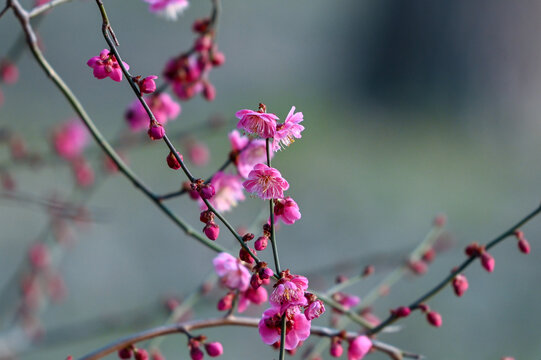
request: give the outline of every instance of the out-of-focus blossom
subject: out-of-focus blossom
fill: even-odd
[[[57,127],[53,134],[53,145],[58,155],[66,159],[71,160],[79,156],[88,142],[89,138],[88,130],[85,127],[78,119],[71,119]]]
[[[188,0],[143,0],[149,4],[149,11],[156,13],[164,17],[169,20],[176,20],[181,13],[189,6]]]
[[[222,283],[231,290],[237,290],[244,291],[248,288],[250,280],[250,273],[246,267],[236,258],[229,254],[224,252],[215,257],[213,261],[214,268]]]
[[[160,124],[165,125],[168,121],[176,118],[181,113],[181,106],[176,102],[166,93],[161,93],[157,95],[152,95],[144,98],[145,102],[146,102],[157,120]],[[150,120],[148,115],[141,103],[138,99],[135,99],[125,113],[125,118],[129,126],[132,131],[139,131],[148,128]]]

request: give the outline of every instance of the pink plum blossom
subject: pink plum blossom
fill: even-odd
[[[190,161],[196,166],[204,166],[209,163],[210,157],[210,153],[209,149],[205,143],[197,141],[190,141],[188,144],[188,153]]]
[[[284,147],[288,146],[295,141],[295,138],[301,138],[301,133],[305,128],[301,125],[298,124],[303,121],[303,116],[302,112],[294,113],[295,109],[295,106],[293,106],[285,119],[284,123],[277,125],[273,143],[273,150],[277,151]]]
[[[89,138],[88,130],[86,128],[78,119],[71,119],[59,126],[53,133],[53,142],[56,153],[63,158],[71,160],[79,156],[88,142]]]
[[[266,161],[266,147],[265,140],[259,139],[255,139],[250,142],[238,156],[236,164],[238,172],[242,177],[247,178],[249,174],[257,163],[262,163]],[[275,153],[271,152],[271,160],[274,154]]]
[[[359,304],[361,300],[358,296],[353,295],[341,292],[336,292],[338,293],[333,294],[333,299],[342,305],[345,309],[349,309]]]
[[[139,86],[140,92],[145,94],[149,94],[153,93],[156,89],[155,79],[159,78],[157,77],[159,76],[152,75],[148,76],[138,82]]]
[[[286,197],[285,199],[279,199],[275,200],[274,213],[276,221],[281,220],[286,224],[290,225],[294,223],[301,218],[301,214],[298,206],[296,202],[290,197]]]
[[[266,113],[262,111],[255,111],[247,109],[239,110],[235,115],[240,120],[237,125],[238,128],[244,130],[249,133],[260,137],[265,139],[274,137],[276,133],[276,121],[279,118],[274,114],[270,113]]]
[[[284,315],[286,318],[286,332],[284,348],[287,350],[292,350],[296,348],[300,342],[305,340],[309,337],[310,333],[311,322],[307,319],[301,311],[298,306],[288,308],[285,314],[281,314],[278,308],[272,307],[266,310],[263,314],[258,326],[260,335],[264,344],[272,345],[280,339],[280,335],[282,318]]]
[[[144,0],[145,2],[150,4],[149,11],[156,13],[164,17],[169,20],[176,20],[181,13],[189,6],[188,0]]]
[[[5,83],[10,85],[16,83],[19,77],[19,72],[17,66],[13,63],[9,61],[5,60],[3,60],[0,64],[0,79]]]
[[[323,302],[320,300],[316,300],[309,304],[304,313],[306,317],[308,320],[312,320],[319,317],[320,316],[325,312],[325,308]]]
[[[237,290],[244,291],[248,289],[251,275],[249,271],[238,259],[227,253],[223,252],[214,258],[213,263],[216,272],[225,286],[232,290]]]
[[[92,68],[94,76],[98,79],[103,79],[109,77],[113,80],[118,82],[122,81],[123,73],[122,75],[122,70],[117,60],[114,55],[109,53],[109,50],[105,49],[101,51],[99,56],[93,57],[87,61],[87,65]],[[129,66],[127,63],[123,62],[125,68],[129,71]]]
[[[174,119],[181,113],[181,106],[176,102],[166,93],[161,93],[157,95],[148,96],[144,98],[145,102],[147,103],[158,122],[164,125],[170,120]],[[129,126],[132,131],[139,131],[148,128],[150,120],[148,115],[141,103],[138,99],[135,99],[125,113],[125,118]]]
[[[237,312],[241,313],[245,311],[250,304],[260,305],[266,302],[268,298],[268,294],[266,289],[261,286],[254,290],[250,285],[247,290],[241,293],[240,295]]]
[[[372,347],[372,342],[366,335],[362,335],[355,338],[350,344],[348,350],[348,360],[359,360],[363,359],[365,355],[369,352]]]
[[[228,135],[232,149],[232,150],[237,152],[240,151],[246,147],[250,141],[248,137],[241,135],[239,131],[237,130],[232,130]]]
[[[248,178],[243,184],[244,188],[250,193],[254,193],[263,199],[275,199],[284,197],[283,192],[289,188],[289,184],[281,175],[279,171],[264,164],[260,163],[254,166],[253,170],[249,173]]]
[[[291,274],[286,270],[282,275],[275,285],[275,287],[270,297],[270,304],[280,310],[280,313],[284,313],[287,308],[294,306],[306,306],[308,302],[304,294],[308,287],[308,279],[303,276]]]
[[[218,172],[212,177],[210,184],[215,188],[215,195],[208,201],[220,212],[230,211],[233,207],[237,206],[238,202],[245,200],[241,179],[238,175],[228,174],[222,172]],[[203,201],[200,199],[201,209],[205,209],[207,208]]]

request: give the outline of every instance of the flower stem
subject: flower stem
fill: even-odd
[[[281,270],[278,253],[277,245],[275,235],[275,228],[274,209],[274,205],[273,198],[269,200],[270,225],[271,229],[270,233],[271,233],[270,239],[273,252],[273,255],[277,274],[280,276]],[[267,166],[271,167],[271,157],[270,140],[272,139],[266,138],[266,146]]]

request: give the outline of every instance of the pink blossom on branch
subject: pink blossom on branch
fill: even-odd
[[[264,163],[266,160],[266,147],[265,140],[259,139],[255,139],[250,142],[242,152],[238,155],[236,163],[238,173],[244,178],[248,178],[249,174],[253,169],[256,164],[260,163]],[[271,160],[274,154],[275,153],[271,153]]]
[[[282,315],[277,307],[272,307],[266,310],[263,314],[258,326],[260,335],[264,343],[270,345],[274,344],[280,339],[280,335],[282,318],[284,315],[286,318],[286,334],[284,348],[287,350],[294,350],[299,344],[299,342],[306,340],[310,334],[311,321],[307,319],[298,306],[291,307]]]
[[[56,153],[62,158],[70,160],[79,156],[88,142],[89,138],[88,130],[86,128],[78,119],[71,119],[56,128],[53,134],[53,143]]]
[[[275,200],[274,209],[274,213],[276,221],[281,220],[286,224],[290,225],[294,223],[301,218],[301,214],[298,206],[296,202],[290,197],[286,197],[285,199],[279,199]]]
[[[150,108],[156,119],[160,124],[165,125],[170,120],[174,120],[181,113],[181,106],[176,102],[166,93],[159,93],[161,94],[144,97],[144,100]],[[148,115],[141,103],[138,99],[135,99],[125,113],[125,118],[129,126],[132,131],[137,131],[145,129],[148,129],[150,120]]]
[[[113,80],[118,82],[122,81],[123,76],[121,68],[117,60],[113,54],[110,54],[109,50],[105,49],[101,51],[99,56],[93,57],[87,61],[87,65],[93,69],[93,73],[95,77],[99,79],[103,79],[109,77]],[[127,63],[123,62],[125,68],[129,71],[129,66]]]
[[[303,121],[303,116],[302,112],[294,113],[295,109],[295,106],[293,106],[285,119],[284,123],[277,125],[273,143],[273,151],[277,151],[284,147],[288,146],[295,141],[295,138],[301,138],[301,133],[305,128],[301,125],[298,124]]]
[[[225,286],[232,290],[239,290],[244,291],[248,289],[251,275],[249,271],[238,259],[227,253],[223,252],[214,258],[213,263],[215,270],[221,281]]]
[[[359,360],[363,359],[365,355],[369,352],[372,347],[372,342],[367,336],[363,335],[358,337],[351,341],[348,350],[348,360]]]
[[[303,276],[291,274],[290,274],[288,269],[282,273],[282,278],[278,280],[270,297],[270,304],[280,310],[280,313],[284,313],[287,308],[294,306],[305,306],[309,304],[305,296],[305,292],[308,288],[308,279]]]
[[[169,20],[176,20],[181,13],[189,6],[188,0],[143,0],[147,3],[150,4],[149,11],[157,14],[164,17]]]
[[[230,211],[233,207],[237,206],[238,202],[245,200],[241,179],[239,176],[222,172],[218,172],[212,177],[210,184],[215,188],[215,195],[208,201],[220,212]],[[202,210],[208,208],[201,199],[200,201]]]
[[[249,173],[248,178],[243,184],[244,187],[248,192],[257,194],[262,199],[278,199],[284,197],[283,192],[289,188],[289,184],[281,175],[279,171],[264,164],[260,163],[255,165],[253,170]]]
[[[241,293],[240,292],[240,296],[237,310],[240,313],[244,312],[250,304],[260,305],[266,302],[268,298],[268,294],[266,289],[261,286],[254,290],[250,285],[247,290]]]
[[[229,140],[233,151],[237,152],[240,151],[246,147],[250,141],[248,137],[241,135],[239,131],[237,130],[232,130],[228,135]]]
[[[251,134],[259,136],[261,138],[275,138],[276,130],[278,117],[274,114],[264,112],[264,105],[261,104],[259,112],[247,109],[240,110],[234,115],[241,120],[237,123],[237,127]]]

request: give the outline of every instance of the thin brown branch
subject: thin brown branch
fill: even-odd
[[[98,360],[109,354],[113,353],[130,345],[158,337],[172,334],[183,333],[185,334],[192,331],[216,327],[232,326],[251,327],[258,327],[260,319],[256,318],[240,317],[230,316],[203,320],[199,320],[157,327],[150,329],[122,338],[78,359],[81,360]],[[401,350],[393,346],[377,341],[373,341],[373,348],[383,352],[395,359],[409,358],[420,359],[421,355],[412,354]],[[342,335],[341,331],[327,327],[311,326],[311,335],[330,337]],[[353,339],[359,335],[353,332],[347,332],[345,336],[348,339]]]
[[[34,18],[32,17],[38,16],[59,5],[72,1],[73,0],[53,0],[47,3],[36,7],[28,12],[29,19],[30,18]]]

